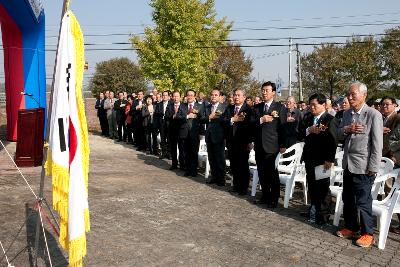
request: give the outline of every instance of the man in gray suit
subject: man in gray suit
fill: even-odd
[[[375,178],[380,166],[381,156],[383,144],[383,124],[382,115],[376,110],[366,105],[367,89],[366,85],[362,83],[357,82],[350,85],[347,95],[351,108],[344,112],[343,118],[338,129],[338,138],[344,140],[344,149],[343,166],[344,170],[343,183],[343,201],[344,203],[343,212],[345,224],[345,228],[337,232],[337,236],[345,238],[352,238],[356,237],[358,231],[361,230],[361,237],[357,238],[356,245],[363,247],[369,247],[374,244],[371,189]],[[358,213],[360,217],[360,225],[358,222]]]

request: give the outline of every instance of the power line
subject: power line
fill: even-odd
[[[210,40],[212,41],[229,42],[252,41],[270,41],[287,40],[291,39],[296,40],[320,39],[337,38],[348,38],[367,37],[371,37],[386,36],[391,34],[383,33],[377,33],[375,34],[365,34],[343,35],[337,35],[319,36],[297,37],[288,37],[266,38],[253,38],[231,39],[222,39]],[[110,42],[108,43],[85,43],[85,46],[110,45],[130,45],[133,43],[129,42]],[[56,46],[56,44],[48,44],[45,46]],[[199,40],[195,42],[197,42],[201,43],[202,42],[207,42],[202,40]]]
[[[256,31],[279,30],[284,30],[307,29],[330,28],[356,27],[374,26],[393,25],[399,25],[400,21],[375,21],[371,22],[367,22],[336,24],[330,24],[308,25],[301,25],[285,26],[275,27],[275,26],[255,28],[256,27],[248,27],[236,28],[230,29],[231,32],[246,31]],[[139,33],[116,33],[94,34],[84,34],[84,37],[100,37],[117,36],[121,36],[144,35],[144,31]],[[58,34],[45,37],[48,38],[58,38]]]
[[[285,30],[306,29],[328,28],[333,28],[354,27],[374,26],[391,25],[396,25],[400,24],[400,21],[394,21],[396,22],[390,21],[391,22],[385,21],[376,21],[374,22],[363,22],[359,23],[339,24],[332,24],[310,25],[300,25],[275,27],[273,26],[269,27],[255,28],[245,27],[241,28],[231,29],[232,32],[239,31],[247,30],[248,31],[256,31],[277,30]]]

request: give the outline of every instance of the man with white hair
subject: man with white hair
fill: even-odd
[[[344,147],[343,166],[344,170],[343,179],[343,194],[342,198],[344,203],[343,212],[345,224],[345,228],[337,232],[338,236],[344,238],[353,238],[358,237],[359,230],[361,230],[361,236],[356,240],[356,244],[361,247],[369,247],[373,245],[375,241],[373,236],[374,228],[372,213],[372,202],[371,189],[375,178],[380,166],[383,143],[383,122],[382,115],[376,110],[366,105],[367,89],[366,85],[360,82],[356,82],[351,84],[348,90],[347,95],[351,108],[344,112],[343,118],[338,129],[338,138],[344,140]]]

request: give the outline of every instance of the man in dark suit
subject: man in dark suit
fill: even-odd
[[[134,141],[138,151],[145,151],[146,149],[146,142],[144,129],[143,125],[143,121],[144,119],[142,115],[142,109],[144,104],[144,92],[142,91],[138,91],[137,94],[137,98],[133,103],[133,105],[130,111],[133,117],[133,127]]]
[[[184,157],[186,169],[185,176],[197,177],[198,157],[199,144],[200,140],[199,137],[201,122],[204,116],[204,110],[203,105],[196,102],[196,95],[195,91],[190,89],[186,93],[187,103],[182,104],[176,115],[176,119],[181,121],[179,132],[179,138],[180,138],[184,148]]]
[[[317,93],[310,96],[309,100],[310,112],[305,117],[300,126],[300,134],[305,143],[302,156],[305,166],[307,175],[306,177],[311,201],[311,205],[308,213],[310,218],[310,222],[320,224],[326,224],[326,218],[330,214],[322,210],[322,206],[329,191],[330,179],[329,177],[317,180],[315,176],[315,166],[324,165],[324,169],[328,170],[334,164],[337,145],[337,120],[330,114],[326,110],[326,98],[323,94]]]
[[[245,103],[245,95],[244,91],[240,89],[235,89],[233,97],[234,105],[229,106],[225,111],[223,115],[224,122],[227,127],[226,132],[226,140],[230,162],[230,166],[233,177],[233,188],[232,192],[238,193],[240,195],[246,195],[249,184],[250,176],[248,158],[249,160],[249,153],[252,148],[252,140],[253,138],[251,128],[253,124],[254,116],[254,110]]]
[[[295,98],[293,96],[289,96],[287,99],[286,103],[287,113],[286,134],[286,146],[284,147],[288,148],[297,143],[297,141],[299,133],[299,124],[302,117],[302,115],[299,109],[297,109]]]
[[[254,145],[257,168],[261,186],[262,188],[262,199],[257,203],[266,204],[271,208],[276,208],[280,194],[280,186],[279,175],[275,165],[276,158],[279,152],[283,153],[286,149],[286,136],[285,127],[287,119],[287,110],[283,104],[274,101],[276,93],[276,84],[268,81],[262,85],[261,90],[263,102],[255,106],[255,117],[254,126],[255,134]]]
[[[126,141],[127,134],[125,122],[126,120],[125,108],[128,102],[124,98],[123,92],[119,92],[118,95],[118,99],[114,104],[114,109],[116,112],[116,119],[118,126],[118,142],[125,141]]]
[[[184,153],[183,143],[179,137],[180,128],[183,123],[182,120],[177,117],[177,113],[182,109],[180,101],[181,100],[180,91],[175,91],[172,97],[172,101],[167,107],[165,113],[164,118],[168,123],[168,141],[169,141],[172,164],[169,170],[174,170],[178,168],[177,147],[179,150],[179,166],[181,170],[185,170]]]
[[[97,115],[99,119],[100,124],[102,133],[103,136],[107,136],[109,135],[108,128],[107,114],[105,108],[104,110],[105,97],[103,92],[100,92],[99,97],[96,101],[95,107],[97,110]]]
[[[219,186],[225,186],[225,147],[224,128],[224,124],[221,116],[225,111],[226,107],[226,103],[220,103],[221,92],[217,89],[214,89],[211,93],[210,102],[207,106],[205,110],[204,122],[207,126],[206,128],[205,139],[207,146],[208,160],[210,165],[211,173],[211,177],[206,183],[215,183]]]
[[[170,103],[170,91],[167,90],[162,93],[162,101],[158,103],[157,104],[155,109],[154,118],[154,127],[159,131],[161,140],[160,144],[161,150],[160,159],[166,158],[170,158],[170,152],[168,142],[168,124],[164,116],[169,103]]]

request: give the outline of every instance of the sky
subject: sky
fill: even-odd
[[[219,18],[226,17],[228,21],[233,21],[235,31],[231,32],[229,38],[244,46],[260,46],[243,48],[248,56],[253,59],[253,68],[252,76],[262,81],[270,80],[275,81],[279,76],[287,86],[289,67],[289,38],[319,37],[308,39],[295,39],[293,43],[299,43],[299,49],[301,53],[310,53],[314,47],[309,44],[325,42],[344,42],[348,38],[320,38],[320,37],[367,34],[381,34],[387,29],[400,26],[400,1],[396,0],[375,1],[369,0],[337,0],[333,1],[321,0],[282,0],[278,1],[260,0],[215,0],[215,7]],[[89,50],[93,48],[129,48],[131,45],[110,45],[116,42],[127,42],[130,34],[142,34],[145,25],[153,25],[151,18],[151,9],[148,1],[140,0],[115,0],[111,1],[101,0],[71,0],[70,9],[74,12],[82,27],[86,44],[95,44],[86,46],[85,57],[89,64],[89,69],[85,74],[84,86],[86,86],[95,69],[95,63],[117,57],[127,57],[134,61],[138,61],[135,52],[126,50],[114,51]],[[46,19],[46,49],[55,49],[57,40],[62,4],[62,0],[42,0],[45,9]],[[55,52],[47,51],[46,58],[47,82],[51,83]],[[293,52],[292,63],[292,79],[296,80],[295,65],[297,61]],[[266,39],[264,40],[245,40],[247,39]]]

